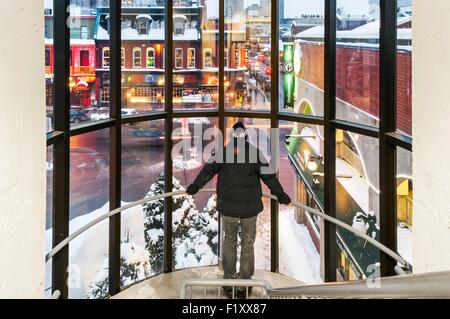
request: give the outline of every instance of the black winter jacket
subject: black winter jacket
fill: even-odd
[[[198,175],[193,184],[195,188],[200,189],[218,173],[217,190],[217,208],[220,213],[226,216],[246,218],[255,216],[263,211],[261,180],[269,187],[273,195],[290,199],[284,192],[282,187],[273,171],[269,174],[266,172],[270,167],[261,151],[251,144],[245,141],[245,150],[241,147],[236,149],[235,144],[231,143],[224,147],[222,154],[214,153],[210,160],[206,164]]]

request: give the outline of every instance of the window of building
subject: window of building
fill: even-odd
[[[204,67],[205,68],[209,68],[213,67],[212,60],[212,50],[210,49],[204,49],[203,53]]]
[[[124,69],[125,65],[126,57],[126,52],[125,48],[122,47],[121,50],[121,65]]]
[[[133,67],[136,68],[141,68],[142,66],[142,53],[140,48],[134,48],[133,51]]]
[[[88,39],[89,34],[88,33],[88,27],[86,26],[81,26],[81,39]]]
[[[89,50],[81,50],[80,53],[80,66],[81,66],[85,67],[90,65],[89,56]]]
[[[143,20],[144,21],[139,21],[138,24],[138,31],[139,35],[144,35],[148,33],[147,28],[148,30],[147,25],[147,21]]]
[[[227,68],[228,66],[228,49],[225,49],[224,54],[224,67]]]
[[[45,66],[51,66],[51,52],[50,48],[46,48],[45,51]]]
[[[162,67],[165,68],[165,48],[163,48],[162,51]]]
[[[147,68],[155,68],[155,49],[153,48],[147,48]]]
[[[183,68],[183,49],[179,48],[176,48],[175,51],[175,68]]]
[[[184,23],[180,21],[179,22],[175,22],[174,28],[175,34],[176,35],[183,35],[184,33]]]
[[[108,87],[103,87],[101,90],[101,102],[109,103],[110,101],[110,88]]]
[[[189,48],[187,51],[187,68],[195,68],[195,49],[193,48]]]
[[[109,68],[110,62],[110,51],[109,47],[104,47],[102,50],[102,67],[105,68]]]

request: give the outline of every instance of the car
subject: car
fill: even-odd
[[[88,121],[89,119],[85,112],[80,110],[72,109],[70,111],[70,122],[73,123],[77,124],[83,122]]]
[[[122,116],[127,116],[136,115],[138,114],[135,109],[129,108],[122,108],[121,113]]]

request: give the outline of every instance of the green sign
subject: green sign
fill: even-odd
[[[284,73],[284,108],[294,108],[294,94],[295,84],[294,61],[294,43],[284,43],[283,67]]]

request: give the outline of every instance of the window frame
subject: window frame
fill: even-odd
[[[174,65],[175,69],[183,69],[184,67],[184,58],[183,56],[184,52],[183,48],[177,47],[179,48],[175,48]],[[177,61],[181,61],[181,66],[178,65]],[[180,53],[177,57],[177,52],[181,52]]]
[[[110,66],[110,48],[108,47],[103,47],[102,50],[102,56],[101,54],[102,62],[102,68],[105,69],[109,68]],[[106,57],[106,52],[108,52],[108,54]],[[107,62],[107,63],[104,62],[108,61]]]
[[[146,68],[151,69],[155,69],[156,67],[156,52],[155,48],[151,47],[148,47],[146,50]],[[152,51],[153,55],[153,66],[150,66],[149,61],[149,56]]]
[[[195,69],[196,67],[196,52],[195,48],[191,47],[187,49],[187,68],[190,69]],[[189,52],[193,52],[193,56],[191,57],[189,56]],[[194,62],[192,64],[192,66],[190,62]]]
[[[213,66],[212,49],[210,48],[204,48],[203,51],[203,68],[212,68],[215,66]],[[206,54],[209,52],[210,55],[209,58],[206,58]],[[207,66],[207,61],[209,61],[210,66]]]
[[[142,49],[139,47],[134,47],[133,50],[133,68],[136,69],[141,69],[142,67]],[[139,52],[139,56],[136,56],[136,53]],[[139,63],[137,65],[137,59],[139,59]]]

